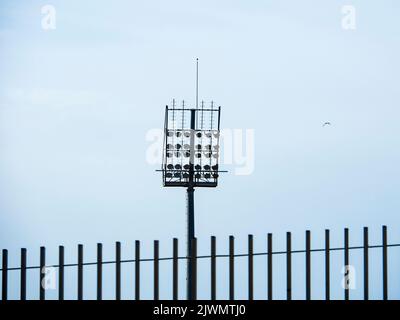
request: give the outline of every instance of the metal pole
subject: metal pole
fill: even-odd
[[[187,229],[188,234],[187,245],[187,258],[188,256],[187,263],[187,300],[193,300],[192,293],[192,277],[193,273],[191,259],[192,261],[192,248],[191,243],[195,236],[194,221],[194,188],[190,186],[187,190],[187,224],[188,222]]]
[[[45,247],[40,247],[40,283],[39,294],[40,300],[45,300],[45,271],[46,273],[45,266],[45,261],[46,251]]]
[[[306,233],[306,300],[311,300],[311,234],[309,230],[307,230]]]
[[[272,253],[273,255],[272,244],[272,233],[268,233],[267,248],[268,246],[268,261],[267,259],[268,267],[267,275],[268,285],[268,300],[272,300],[273,296],[273,277],[272,279],[273,271],[273,260]]]
[[[192,108],[191,113],[191,117],[190,126],[191,130],[190,147],[190,158],[189,181],[189,185],[187,189],[187,300],[193,300],[192,291],[193,293],[192,287],[193,283],[192,279],[193,273],[191,259],[192,261],[192,241],[195,237],[194,206],[194,156],[195,147],[194,145],[195,129],[195,124],[196,110]]]
[[[178,300],[178,240],[179,239],[175,238],[173,240],[173,300]]]
[[[211,300],[216,300],[216,238],[217,237],[213,236],[211,238]]]
[[[64,267],[65,269],[64,262],[64,246],[59,246],[59,285],[58,298],[60,301],[64,300]]]
[[[22,300],[26,300],[26,270],[27,254],[27,250],[26,248],[22,248],[21,251],[21,264],[20,283],[20,299]]]
[[[235,291],[234,286],[234,269],[235,271],[234,264],[234,236],[229,236],[229,300],[234,300],[234,295]]]
[[[253,300],[254,294],[254,287],[253,283],[254,279],[253,268],[254,263],[253,250],[253,235],[248,235],[248,300]]]
[[[330,300],[330,230],[326,229],[325,232],[325,300]]]
[[[352,281],[347,279],[349,276],[349,230],[350,229],[346,228],[344,230],[344,255],[345,279],[345,285],[344,294],[345,300],[349,300],[349,282],[347,281]]]
[[[197,239],[195,238],[191,240],[192,252],[193,255],[191,260],[192,266],[192,291],[191,296],[192,300],[197,300]]]
[[[140,300],[140,241],[136,240],[135,243],[135,300]]]
[[[286,255],[287,277],[286,275],[287,281],[287,300],[292,300],[292,263],[291,250],[292,252],[291,245],[291,232],[287,232],[286,243],[287,247],[286,248]]]
[[[116,242],[116,285],[115,290],[116,288],[116,300],[121,300],[121,244],[120,242]]]
[[[77,268],[78,268],[77,272],[78,279],[77,298],[77,300],[83,300],[83,246],[84,245],[80,244],[78,246],[78,264]]]
[[[383,279],[383,300],[388,300],[388,277],[387,258],[387,226],[383,226],[382,229],[382,259]]]
[[[154,282],[154,295],[153,300],[159,300],[159,242],[160,241],[156,240],[154,242],[154,260],[153,258],[154,264],[153,270]]]
[[[102,268],[103,264],[103,254],[102,245],[103,244],[99,243],[97,245],[97,300],[102,300],[102,276],[103,272]]]
[[[8,299],[8,251],[7,249],[3,249],[2,252],[2,300],[5,301]]]
[[[368,248],[369,250],[368,231],[368,227],[364,227],[364,300],[369,300],[369,255]]]

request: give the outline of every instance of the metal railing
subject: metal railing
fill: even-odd
[[[193,256],[189,257],[178,256],[178,239],[173,238],[172,257],[159,257],[159,240],[154,240],[153,258],[141,258],[141,241],[135,241],[135,259],[121,259],[121,243],[116,241],[115,252],[115,260],[103,260],[103,247],[102,243],[97,243],[97,261],[89,262],[84,262],[83,245],[78,245],[77,263],[65,263],[65,255],[64,246],[59,246],[58,253],[58,264],[52,265],[46,265],[46,247],[40,247],[40,264],[35,266],[27,266],[27,249],[21,248],[21,262],[19,267],[8,267],[8,250],[2,250],[2,300],[8,300],[8,274],[12,271],[19,271],[20,275],[19,300],[26,300],[27,276],[27,270],[38,269],[40,273],[39,294],[39,300],[46,300],[46,288],[42,285],[45,278],[44,268],[58,268],[58,300],[64,300],[65,286],[65,268],[77,267],[77,300],[83,300],[83,279],[85,266],[96,266],[97,281],[96,296],[99,301],[103,299],[103,266],[110,264],[115,265],[115,300],[121,300],[121,265],[127,263],[134,263],[134,299],[141,300],[141,262],[153,262],[153,299],[158,301],[159,297],[160,270],[159,265],[160,261],[172,261],[172,300],[178,300],[178,260],[189,260],[193,270],[191,291],[193,299],[197,299],[197,270],[198,259],[210,259],[210,290],[209,295],[211,300],[216,300],[217,264],[217,258],[228,258],[229,271],[228,284],[229,300],[235,300],[235,258],[247,257],[247,292],[249,301],[254,299],[254,256],[266,256],[267,268],[266,272],[267,294],[264,298],[273,301],[273,257],[277,255],[286,255],[286,300],[292,300],[292,254],[305,254],[305,300],[311,300],[312,283],[311,278],[311,254],[317,252],[324,253],[324,269],[325,300],[331,300],[331,252],[338,251],[343,251],[343,267],[350,266],[350,250],[363,250],[363,296],[364,300],[369,300],[369,249],[381,249],[381,260],[382,272],[381,276],[382,300],[388,300],[388,247],[400,247],[400,244],[387,244],[387,226],[382,226],[382,244],[369,245],[368,228],[363,229],[363,244],[359,246],[349,246],[349,230],[344,228],[344,247],[330,247],[330,231],[325,229],[325,248],[311,248],[311,232],[306,230],[305,245],[305,250],[292,250],[292,236],[291,232],[286,232],[286,251],[273,251],[273,235],[268,232],[266,252],[254,252],[253,235],[248,235],[248,249],[246,253],[235,253],[235,240],[234,236],[229,236],[229,248],[227,254],[216,254],[216,236],[211,236],[210,255],[197,255],[197,238],[191,241]],[[344,299],[349,300],[349,287],[344,287]]]

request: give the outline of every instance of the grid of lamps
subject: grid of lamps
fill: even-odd
[[[208,109],[204,107],[204,102],[201,102],[201,108],[195,109],[185,108],[184,102],[182,102],[182,108],[175,108],[175,101],[173,101],[172,108],[167,107],[166,114],[165,133],[163,170],[164,172],[164,184],[171,182],[186,184],[190,176],[190,164],[193,160],[193,173],[194,183],[199,182],[207,184],[207,182],[215,184],[219,176],[219,167],[218,162],[220,149],[219,142],[220,135],[219,124],[220,108],[215,108],[213,101]],[[195,111],[195,130],[190,129],[191,111]]]

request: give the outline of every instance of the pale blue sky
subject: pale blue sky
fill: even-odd
[[[350,227],[355,244],[361,242],[362,226],[371,226],[371,242],[380,241],[380,226],[387,223],[392,241],[400,241],[399,233],[400,135],[399,116],[400,38],[399,1],[310,1],[159,1],[26,1],[3,0],[0,6],[0,247],[13,251],[26,246],[36,259],[39,245],[45,245],[55,252],[57,245],[64,244],[74,249],[77,242],[89,246],[93,258],[97,241],[110,245],[118,239],[131,250],[134,239],[143,240],[148,249],[153,239],[162,240],[162,250],[169,250],[172,236],[185,240],[185,194],[183,189],[162,189],[160,175],[154,172],[157,167],[146,163],[146,131],[163,126],[164,106],[174,98],[194,103],[194,60],[200,57],[200,99],[213,100],[223,107],[222,128],[254,129],[256,140],[255,173],[249,176],[234,176],[232,166],[225,167],[232,172],[222,176],[218,190],[196,190],[196,234],[203,242],[199,250],[207,253],[209,235],[215,235],[224,242],[231,233],[239,239],[238,250],[244,249],[247,233],[255,234],[257,250],[264,250],[266,232],[273,232],[283,240],[285,231],[294,231],[295,246],[304,244],[304,229],[313,231],[313,246],[322,246],[323,229],[331,227],[334,237],[333,242],[340,245],[343,227]],[[357,11],[357,28],[353,32],[341,29],[341,7],[346,4],[354,5]],[[41,29],[41,6],[53,4],[57,11],[57,29],[50,32]],[[324,121],[330,121],[332,126],[322,128]],[[12,257],[12,262],[18,263],[18,256]]]

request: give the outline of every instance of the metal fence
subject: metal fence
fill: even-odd
[[[40,274],[38,286],[40,300],[46,300],[46,287],[42,285],[46,275],[44,269],[50,267],[58,269],[58,300],[64,300],[65,268],[76,267],[77,295],[77,300],[83,300],[83,282],[85,266],[96,266],[96,280],[97,284],[96,293],[98,301],[103,299],[103,266],[111,264],[115,267],[115,300],[121,300],[121,263],[134,263],[134,299],[141,300],[141,263],[148,261],[153,263],[153,300],[159,300],[159,294],[160,270],[159,265],[160,261],[170,261],[172,265],[171,291],[173,300],[178,300],[178,260],[189,260],[193,271],[192,280],[191,295],[195,300],[197,296],[198,259],[209,259],[209,276],[210,286],[209,299],[216,300],[217,264],[217,258],[228,258],[228,291],[230,300],[235,300],[235,259],[239,257],[247,257],[247,295],[249,300],[254,300],[254,256],[265,256],[266,262],[266,282],[267,290],[265,299],[274,300],[273,279],[273,260],[275,256],[281,255],[286,256],[286,300],[292,300],[292,255],[304,255],[305,271],[305,300],[311,300],[311,265],[312,253],[319,252],[324,255],[324,299],[331,300],[331,252],[338,251],[343,253],[343,267],[350,265],[350,252],[354,250],[363,250],[363,298],[368,301],[370,292],[369,285],[369,249],[381,249],[381,260],[382,274],[374,275],[380,278],[382,292],[381,297],[384,301],[388,299],[388,247],[400,247],[400,244],[387,244],[387,226],[382,226],[381,244],[369,245],[368,227],[363,229],[363,244],[359,246],[349,246],[349,230],[344,228],[344,243],[342,247],[330,247],[330,231],[325,229],[325,244],[323,248],[311,248],[311,231],[306,231],[304,250],[292,250],[292,236],[290,232],[286,232],[286,250],[280,251],[273,251],[273,235],[269,233],[266,240],[266,252],[254,252],[253,235],[248,235],[248,250],[244,253],[235,253],[235,238],[230,235],[229,240],[228,254],[216,254],[216,237],[210,237],[210,255],[197,255],[197,239],[193,239],[191,243],[193,256],[189,257],[178,256],[178,239],[173,238],[172,257],[159,257],[159,241],[154,241],[153,258],[141,258],[141,241],[135,241],[135,255],[134,259],[121,260],[121,243],[117,242],[115,248],[115,260],[107,261],[103,260],[103,244],[97,244],[97,261],[89,262],[84,262],[83,245],[78,245],[77,263],[65,263],[64,246],[59,246],[58,255],[58,265],[46,265],[46,247],[40,247],[40,264],[35,266],[27,266],[27,252],[25,248],[21,249],[20,267],[8,267],[8,250],[2,250],[2,300],[8,300],[9,285],[8,276],[10,272],[19,272],[19,300],[26,300],[27,294],[27,269],[37,269]],[[344,299],[349,301],[349,287],[344,287]],[[163,273],[163,277],[170,276]]]

